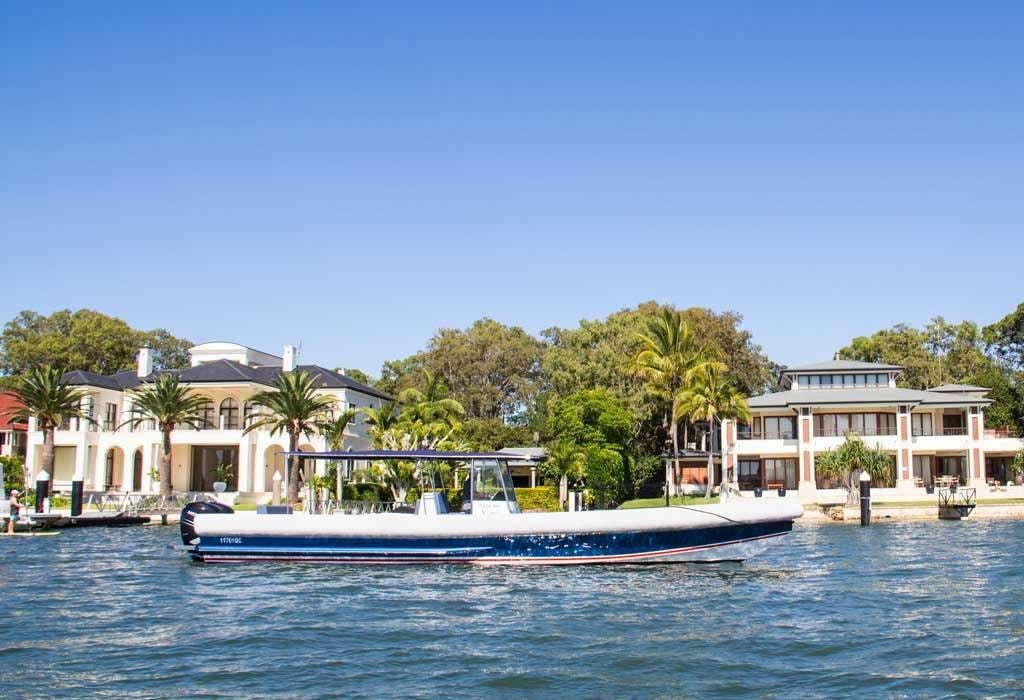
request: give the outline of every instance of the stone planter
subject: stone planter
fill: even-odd
[[[227,488],[227,483],[223,481],[218,481],[213,483],[213,488],[216,493],[220,494],[225,492]]]

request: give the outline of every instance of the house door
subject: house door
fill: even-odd
[[[141,449],[135,451],[133,465],[133,489],[137,491],[141,490],[142,486],[142,463],[143,457]]]

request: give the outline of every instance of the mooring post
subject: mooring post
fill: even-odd
[[[859,478],[860,488],[860,502],[861,526],[868,526],[870,523],[870,500],[871,478],[867,471],[862,471]]]
[[[81,516],[82,511],[82,506],[84,482],[84,475],[80,472],[76,472],[71,484],[71,517]]]
[[[35,501],[35,513],[44,513],[44,504],[49,495],[50,485],[50,474],[44,470],[37,475]]]

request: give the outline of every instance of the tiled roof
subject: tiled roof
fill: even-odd
[[[22,407],[21,401],[15,394],[8,392],[0,392],[0,430],[13,430],[22,431],[27,430],[27,422],[11,422],[7,414]]]
[[[282,370],[277,366],[261,366],[253,367],[231,360],[222,359],[203,363],[181,370],[165,370],[157,371],[146,377],[143,381],[153,381],[162,374],[175,371],[183,383],[196,384],[215,384],[250,383],[271,386]],[[133,371],[128,370],[109,375],[78,370],[64,374],[64,379],[68,384],[98,387],[121,391],[135,388],[142,382]],[[321,387],[347,389],[386,400],[393,399],[390,395],[331,370],[315,365],[301,365],[297,368],[304,370],[319,379]]]
[[[963,384],[945,384],[943,385],[929,388],[928,391],[939,392],[948,392],[952,393],[963,392],[987,392],[991,390],[985,387]]]
[[[887,387],[871,389],[801,389],[770,393],[748,399],[748,405],[752,408],[782,408],[800,406],[858,404],[894,404],[945,405],[956,404],[969,405],[990,404],[991,400],[973,396]]]
[[[788,367],[783,370],[783,373],[825,371],[884,371],[899,370],[903,368],[898,365],[848,360],[834,360],[830,361],[792,367]]]

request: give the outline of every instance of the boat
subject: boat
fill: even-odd
[[[428,482],[413,511],[368,514],[272,512],[289,508],[270,508],[268,512],[238,512],[219,502],[198,502],[184,506],[179,523],[184,549],[195,562],[223,563],[280,561],[343,564],[425,564],[546,565],[741,561],[749,558],[792,529],[794,521],[802,515],[801,505],[789,499],[730,498],[727,502],[696,506],[676,506],[640,509],[542,513],[520,512],[508,468],[509,454],[374,450],[358,452],[287,453],[303,460],[413,460]],[[436,464],[445,462],[465,475],[462,510],[449,513],[444,492],[436,489]]]

